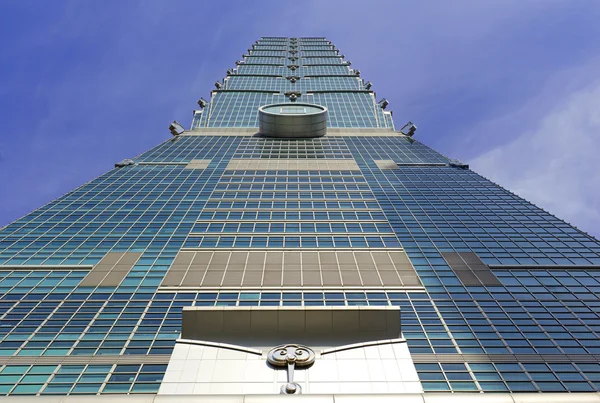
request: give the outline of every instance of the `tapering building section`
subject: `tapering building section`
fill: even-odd
[[[263,37],[244,53],[207,98],[201,98],[189,131],[175,123],[170,127],[174,137],[135,158],[116,163],[115,168],[0,230],[0,395],[39,395],[34,401],[79,401],[84,394],[91,401],[224,402],[286,401],[299,394],[325,402],[361,401],[438,402],[452,395],[463,402],[480,402],[490,397],[507,402],[567,401],[600,402],[600,242],[471,171],[465,163],[447,158],[413,139],[415,125],[396,131],[386,98],[377,99],[371,85],[326,38]]]

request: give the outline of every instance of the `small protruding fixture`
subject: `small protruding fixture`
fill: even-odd
[[[229,69],[227,71],[227,75],[232,75],[233,74],[233,70]]]
[[[125,159],[117,163],[115,163],[115,167],[118,168],[127,166],[134,165],[136,164],[134,160],[132,159]]]
[[[389,101],[385,98],[384,98],[378,102],[378,105],[383,109],[387,109],[385,108],[389,105]]]
[[[372,83],[369,81],[364,84],[364,88],[367,90],[370,90],[371,86],[372,88]]]
[[[202,108],[203,108],[207,106],[208,104],[208,100],[207,102],[204,98],[200,98],[197,102],[201,109]]]
[[[185,130],[182,125],[175,120],[170,124],[169,129],[171,133],[173,136],[177,136],[183,133]]]
[[[217,81],[214,84],[216,88],[217,89],[223,88],[221,87],[223,86],[221,82]]]
[[[451,159],[447,162],[449,166],[463,169],[468,169],[469,167],[469,165],[457,159]]]
[[[413,136],[417,128],[417,126],[410,121],[400,129],[400,132],[406,136],[411,137]]]
[[[359,71],[361,70],[356,69],[354,72],[357,77],[360,77],[361,72]]]
[[[238,65],[244,64],[244,62],[239,60],[236,60],[235,64]]]

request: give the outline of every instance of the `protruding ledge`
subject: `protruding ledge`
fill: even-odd
[[[261,135],[269,137],[282,138],[306,138],[321,137],[326,134],[327,126],[327,108],[317,105],[304,103],[292,102],[290,103],[283,103],[266,105],[259,108],[259,131]]]
[[[267,306],[237,307],[200,307],[183,307],[182,338],[248,346],[270,346],[291,342],[314,346],[337,346],[381,340],[396,339],[401,337],[400,308],[396,306],[361,306],[345,307],[331,306],[297,307],[290,306],[276,307]]]

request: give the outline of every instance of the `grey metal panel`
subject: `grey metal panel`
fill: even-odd
[[[381,286],[381,280],[377,271],[373,268],[363,268],[359,267],[359,273],[361,277],[364,286]]]
[[[182,265],[188,267],[194,258],[196,254],[195,252],[179,252],[174,260],[173,265]]]
[[[340,272],[342,279],[343,284],[346,286],[362,286],[362,282],[358,270],[341,270]]]
[[[384,285],[389,286],[399,286],[403,285],[402,281],[401,281],[397,271],[393,270],[381,270],[380,269],[379,274]]]
[[[186,273],[184,278],[181,280],[181,284],[186,287],[200,287],[201,284],[203,279],[206,272],[206,270],[195,270],[193,271],[191,270]]]
[[[122,265],[131,267],[132,266],[138,261],[141,256],[141,252],[125,252],[122,257],[117,264],[118,265]]]
[[[376,265],[379,268],[386,266],[394,267],[391,259],[388,253],[386,252],[372,252],[372,255]]]
[[[257,251],[259,252],[249,252],[247,259],[247,264],[250,265],[260,265],[262,269],[263,265],[264,267],[265,257],[265,253],[261,251]]]
[[[266,259],[265,263],[266,265],[281,266],[283,261],[283,252],[281,251],[267,251],[266,255]]]
[[[282,275],[281,271],[265,271],[263,279],[263,285],[266,286],[281,286],[282,280]]]
[[[98,286],[106,276],[108,274],[108,270],[95,270],[94,272],[90,271],[83,280],[80,284],[80,286]]]
[[[236,264],[240,265],[245,266],[249,253],[244,251],[235,251],[231,253],[229,260],[229,265],[236,265]]]
[[[402,281],[404,286],[422,286],[422,284],[418,275],[414,269],[410,270],[399,270],[398,273]]]
[[[389,254],[393,262],[396,266],[402,266],[411,265],[409,260],[408,257],[405,252],[401,252],[397,251],[398,252],[389,252]]]
[[[215,271],[207,271],[202,283],[202,286],[207,287],[211,287],[220,286],[222,281],[223,276],[223,272]]]
[[[307,286],[416,286],[422,285],[416,272],[403,251],[363,251],[359,252],[348,250],[340,251],[328,250],[290,251],[257,250],[233,251],[214,250],[216,251],[180,252],[169,269],[162,282],[161,287],[193,287],[208,286],[212,287]],[[118,268],[117,273],[127,273]]]
[[[322,285],[321,272],[318,270],[304,270],[302,271],[303,281],[303,285],[306,286],[318,286]]]
[[[244,271],[232,270],[227,270],[224,277],[222,282],[222,286],[226,287],[237,286],[241,286],[243,277]]]
[[[226,170],[307,170],[311,171],[316,170],[348,170],[359,171],[360,169],[354,159],[344,159],[340,160],[332,159],[296,159],[272,158],[270,159],[231,159],[227,165]]]
[[[353,254],[352,254],[341,252],[337,253],[337,259],[340,264],[340,266],[345,265],[347,265],[356,266],[356,262]]]
[[[197,251],[195,255],[191,264],[195,265],[195,266],[199,265],[208,266],[212,258],[213,254],[212,250],[207,252],[201,251]]]
[[[141,253],[135,252],[109,252],[96,266],[95,265],[81,283],[80,286],[118,286],[129,271],[141,257]]]
[[[207,168],[211,161],[210,159],[202,159],[198,160],[192,160],[186,165],[185,169],[205,169]]]
[[[319,256],[319,260],[321,265],[332,265],[337,264],[337,260],[335,252],[320,251],[318,254]]]
[[[323,285],[332,286],[341,286],[342,282],[340,276],[339,270],[335,270],[337,271],[323,271],[321,272],[323,281]]]
[[[124,279],[128,272],[128,269],[126,272],[125,270],[121,271],[115,270],[113,269],[102,281],[99,286],[104,286],[115,287],[119,286],[123,279]]]
[[[165,276],[162,281],[161,286],[180,286],[186,274],[187,269],[180,269],[176,267],[172,267]]]
[[[263,272],[262,270],[260,271],[246,271],[243,278],[243,282],[244,286],[254,286],[259,287],[262,285],[263,279]]]
[[[113,266],[123,257],[123,253],[121,252],[109,252],[98,262],[97,266],[108,266],[112,267]]]
[[[374,161],[378,168],[383,170],[386,169],[394,169],[398,168],[398,165],[392,160],[374,160]]]
[[[282,285],[287,286],[301,286],[302,284],[302,272],[299,270],[284,270],[283,275]]]

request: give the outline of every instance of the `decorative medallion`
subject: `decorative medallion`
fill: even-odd
[[[315,352],[306,346],[292,344],[276,347],[269,351],[267,358],[267,361],[272,365],[276,367],[287,367],[287,383],[281,387],[281,394],[301,394],[302,390],[301,386],[293,381],[295,367],[307,367],[313,364],[315,360]]]

